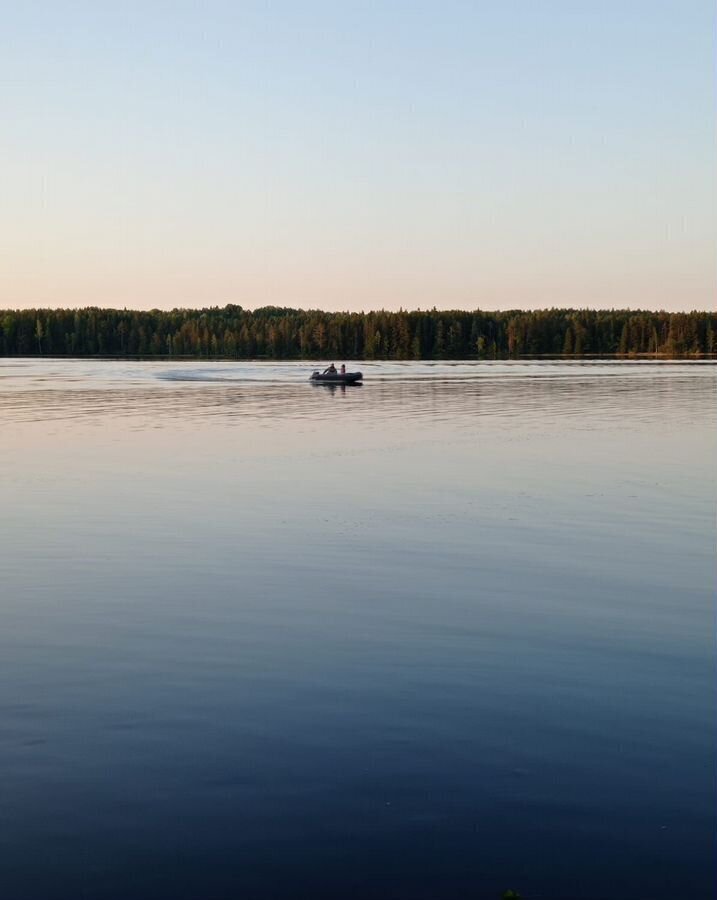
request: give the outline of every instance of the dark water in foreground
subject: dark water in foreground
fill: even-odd
[[[542,898],[708,898],[712,894],[715,838],[714,720],[715,366],[677,363],[365,365],[366,385],[341,392],[303,382],[312,366],[2,360],[0,364],[2,535],[0,546],[0,896],[14,900],[299,898],[490,898],[508,887]]]

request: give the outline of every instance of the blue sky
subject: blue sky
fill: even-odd
[[[0,162],[0,305],[173,307],[236,303],[249,307],[271,304],[333,309],[618,306],[677,309],[712,308],[716,278],[715,245],[714,11],[712,2],[523,0],[519,2],[363,3],[67,3],[3,4],[0,37]]]

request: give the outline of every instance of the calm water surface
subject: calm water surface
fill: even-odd
[[[362,364],[366,384],[342,391],[305,382],[313,365],[29,360],[0,360],[2,539],[0,543],[0,896],[20,900],[215,900],[491,898],[509,886],[540,898],[710,898],[713,886],[715,824],[714,605],[716,366],[696,363],[604,363]]]

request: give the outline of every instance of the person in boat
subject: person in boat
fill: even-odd
[[[335,363],[331,363],[329,367],[326,368],[322,374],[326,375],[327,374],[336,374],[337,372],[336,368],[334,364]]]
[[[345,364],[342,364],[340,368],[340,374],[345,375],[346,373],[346,368]]]

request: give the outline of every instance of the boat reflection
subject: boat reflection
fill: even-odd
[[[332,394],[334,394],[338,391],[345,395],[347,388],[352,390],[363,387],[362,383],[339,383],[323,382],[312,380],[311,383],[314,387],[322,388],[328,391]]]

